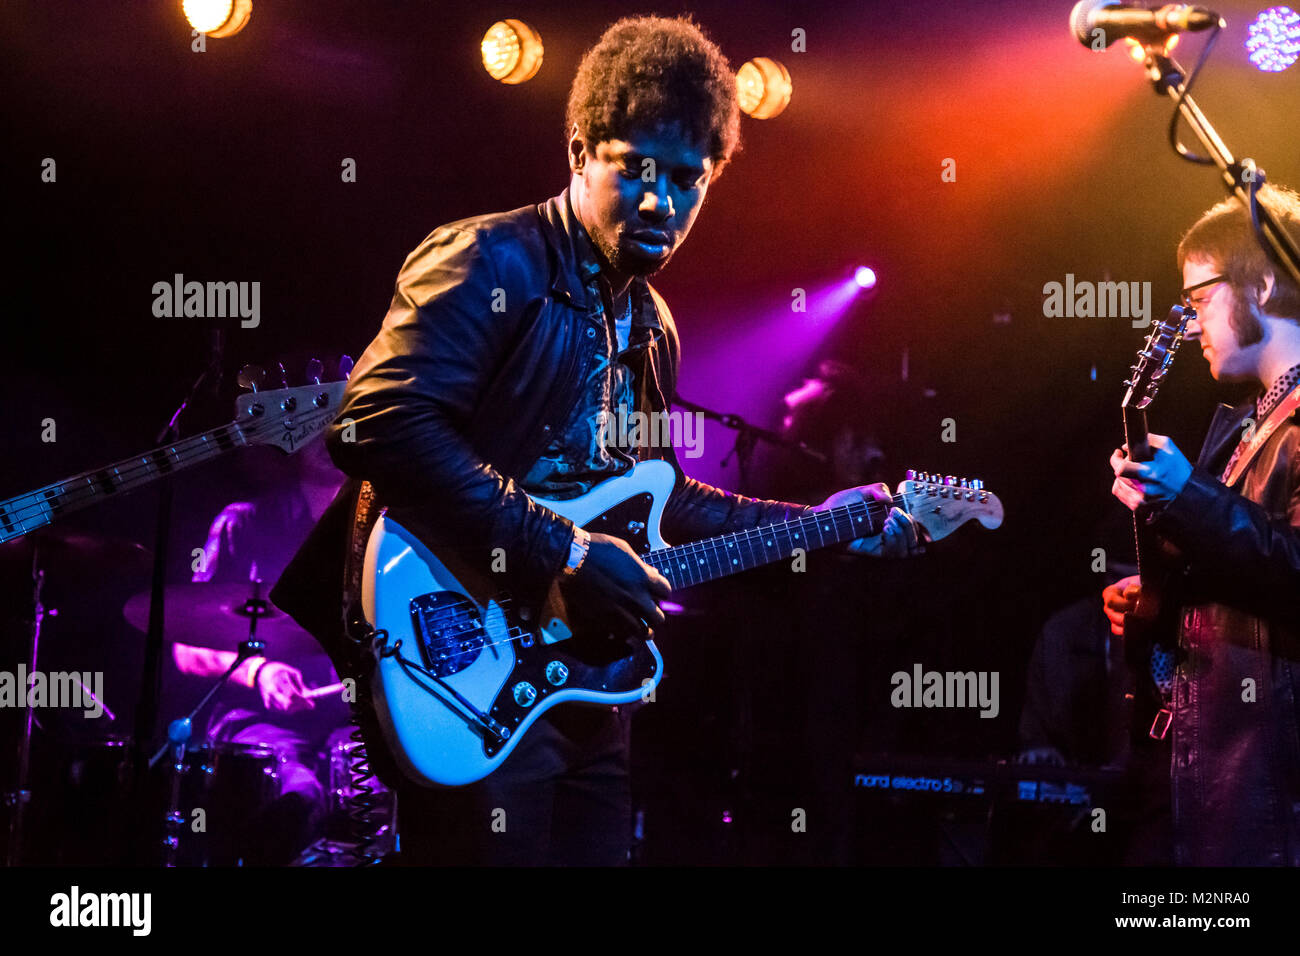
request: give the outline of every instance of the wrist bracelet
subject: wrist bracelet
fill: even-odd
[[[250,681],[248,686],[252,689],[257,689],[257,683],[260,672],[269,662],[269,659],[262,657],[251,672]]]
[[[590,544],[590,535],[583,529],[575,526],[568,561],[562,572],[564,576],[569,577],[576,575],[586,558]]]

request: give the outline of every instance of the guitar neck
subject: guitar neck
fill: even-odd
[[[889,510],[882,502],[860,501],[822,511],[812,512],[791,520],[709,538],[688,544],[658,549],[643,555],[643,559],[666,577],[674,589],[687,587],[779,561],[791,559],[795,548],[810,551],[880,534]]]
[[[177,471],[217,457],[226,452],[249,444],[249,435],[238,423],[230,423],[206,432],[96,470],[83,473],[0,503],[0,544],[50,524],[54,519],[122,493],[140,488]]]
[[[1129,449],[1129,459],[1136,461],[1149,461],[1153,455],[1148,440],[1149,436],[1147,419],[1145,410],[1125,406],[1123,415],[1124,425],[1125,441]]]
[[[1136,461],[1150,461],[1152,454],[1148,439],[1147,419],[1145,410],[1126,405],[1123,410],[1124,431],[1130,459]],[[1132,516],[1135,546],[1135,560],[1139,576],[1144,583],[1149,583],[1149,575],[1153,568],[1151,560],[1155,550],[1149,531],[1145,526],[1138,513],[1134,512]]]

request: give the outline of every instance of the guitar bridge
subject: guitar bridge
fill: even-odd
[[[411,621],[424,665],[431,673],[440,678],[448,677],[471,666],[478,657],[484,646],[484,628],[479,608],[464,596],[453,592],[436,592],[414,597],[410,602]]]

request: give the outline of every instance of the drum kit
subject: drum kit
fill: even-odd
[[[196,706],[168,724],[167,742],[148,759],[149,771],[135,772],[141,758],[131,740],[118,735],[74,743],[35,734],[40,719],[22,694],[14,786],[4,794],[9,820],[7,862],[100,865],[229,866],[267,864],[264,849],[268,812],[282,795],[282,768],[290,756],[272,744],[191,739],[192,725],[243,662],[273,646],[277,660],[321,653],[314,639],[262,597],[260,583],[167,587],[164,640],[169,649],[178,643],[234,652],[232,664],[211,685]],[[298,865],[324,866],[353,865],[392,846],[396,808],[391,794],[364,769],[364,750],[344,726],[335,731],[322,751],[292,758],[315,766],[326,804],[310,814],[325,835],[300,853]],[[48,612],[42,603],[45,580],[88,581],[105,568],[147,567],[151,554],[136,543],[83,535],[45,532],[28,551],[17,552],[13,545],[0,545],[0,560],[31,552],[33,617],[27,642],[26,673],[35,675],[41,665],[41,634]],[[121,615],[138,632],[148,628],[152,592],[146,591],[127,599]],[[343,683],[308,689],[308,700],[343,693]]]

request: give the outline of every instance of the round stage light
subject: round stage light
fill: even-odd
[[[1300,15],[1285,5],[1263,10],[1249,28],[1249,35],[1245,44],[1251,62],[1261,71],[1279,72],[1288,68],[1300,57]]]
[[[757,119],[767,119],[779,115],[789,103],[792,95],[792,82],[788,71],[780,62],[764,57],[758,57],[745,62],[737,72],[738,97],[740,108],[747,114]]]
[[[493,24],[484,36],[481,45],[482,58],[484,67],[493,78],[508,84],[523,83],[536,75],[542,63],[544,48],[539,35],[524,22],[514,19],[507,19]]]
[[[859,266],[855,272],[854,278],[858,286],[863,289],[870,289],[875,286],[877,279],[875,272],[871,268],[864,266]]]
[[[212,38],[224,38],[238,33],[247,23],[251,15],[252,0],[183,0],[181,6],[185,17],[195,30]]]

